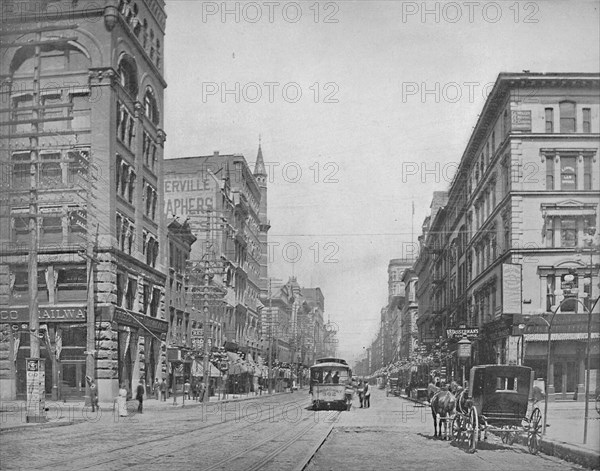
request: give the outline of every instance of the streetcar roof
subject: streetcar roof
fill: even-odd
[[[321,363],[311,366],[311,369],[327,369],[336,370],[334,369],[343,370],[348,370],[351,368],[347,365],[335,362],[327,362],[325,363]]]

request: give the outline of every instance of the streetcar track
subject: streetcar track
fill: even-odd
[[[120,460],[124,458],[120,456],[112,460],[107,460],[106,455],[125,450],[130,448],[143,446],[199,432],[215,427],[241,423],[241,421],[235,420],[225,420],[206,425],[202,427],[161,436],[147,440],[128,445],[110,449],[101,450],[91,454],[71,460],[54,461],[44,465],[48,468],[55,467],[81,460],[87,460],[102,456],[103,458],[103,464]],[[204,437],[199,437],[200,439],[205,438],[196,443],[204,444],[227,435],[231,434],[231,430],[229,429],[217,435],[212,432],[210,436]],[[265,422],[284,415],[284,410],[266,418],[249,423],[237,430],[242,430],[248,427]],[[89,465],[83,465],[78,469],[88,469],[97,465],[91,464]],[[186,419],[184,422],[194,421],[194,419]],[[96,433],[92,433],[89,435],[96,435]]]
[[[310,424],[295,433],[289,438],[279,445],[273,450],[262,458],[251,465],[244,468],[244,471],[259,471],[266,465],[291,446],[296,443],[298,439],[304,436],[316,427],[317,422],[311,422]],[[254,450],[271,442],[275,439],[281,436],[281,432],[277,432],[263,440],[252,445],[252,448],[246,448],[212,465],[208,468],[203,469],[203,471],[212,471],[220,469],[224,466],[234,462],[240,458],[246,455],[249,451]],[[331,425],[329,426],[326,434],[324,434],[324,439],[319,441],[319,447],[327,437],[333,427],[335,420],[339,416],[341,412],[336,412],[332,418]],[[304,463],[303,468],[310,459],[310,458]],[[305,420],[310,420],[310,418],[306,418]]]

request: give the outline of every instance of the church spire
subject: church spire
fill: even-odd
[[[258,152],[255,165],[254,171],[254,175],[257,176],[262,176],[266,177],[267,175],[263,157],[262,153],[261,142],[261,137],[259,134],[259,143]]]

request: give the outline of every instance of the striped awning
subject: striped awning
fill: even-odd
[[[551,341],[583,340],[587,340],[587,333],[578,332],[580,333],[553,333],[551,337]],[[524,337],[525,341],[534,342],[546,342],[548,339],[548,335],[539,333],[540,334],[525,334]],[[600,338],[600,334],[594,331],[591,335],[591,339],[596,339]]]

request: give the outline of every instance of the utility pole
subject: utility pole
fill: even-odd
[[[29,271],[28,281],[29,287],[29,319],[30,341],[30,359],[27,363],[27,407],[26,422],[45,422],[45,365],[40,356],[38,285],[38,185],[39,143],[40,97],[41,55],[41,44],[42,36],[39,23],[36,37],[32,105],[32,135],[30,139],[31,148],[30,155],[29,225],[30,235],[30,246],[28,267]]]
[[[273,365],[272,364],[273,350],[272,352],[273,344],[273,336],[272,329],[273,325],[272,302],[272,280],[273,279],[269,278],[269,315],[269,347],[268,370],[268,390],[269,394],[272,394],[272,372]]]
[[[205,290],[204,295],[203,318],[203,361],[204,395],[204,399],[207,403],[210,398],[209,385],[210,377],[209,366],[208,331],[209,325],[209,293],[210,277],[209,273],[210,267],[209,255],[210,231],[211,226],[210,217],[210,213],[207,213],[206,232],[206,242],[204,272]]]

